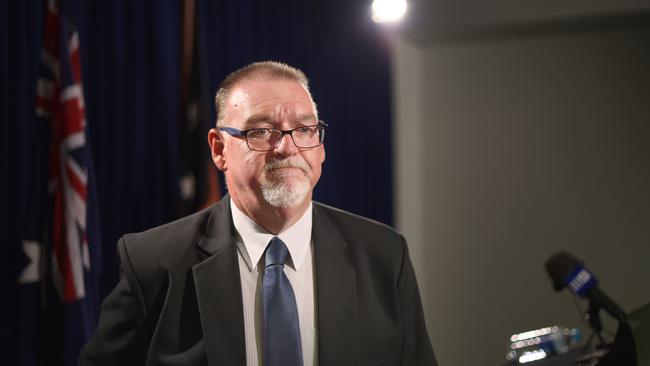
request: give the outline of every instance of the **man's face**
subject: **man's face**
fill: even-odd
[[[264,205],[279,208],[286,208],[298,206],[311,200],[313,188],[319,180],[325,155],[323,146],[307,149],[297,147],[289,135],[284,135],[278,147],[271,151],[254,151],[249,149],[244,138],[234,137],[224,132],[218,132],[222,145],[221,151],[216,151],[213,145],[213,158],[218,168],[224,172],[229,191],[234,201],[245,207]],[[309,95],[300,83],[290,80],[253,79],[237,84],[231,92],[225,108],[223,126],[244,130],[255,128],[274,128],[280,130],[287,130],[302,126],[314,125],[318,123],[316,111]]]

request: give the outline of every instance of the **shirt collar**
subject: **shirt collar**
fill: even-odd
[[[234,226],[244,246],[238,246],[250,271],[256,268],[263,255],[267,245],[274,236],[241,211],[234,203],[231,198],[230,207]],[[299,220],[284,231],[277,235],[286,245],[290,255],[290,259],[287,264],[295,271],[301,268],[311,243],[312,219],[312,202]]]

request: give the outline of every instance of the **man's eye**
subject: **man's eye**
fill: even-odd
[[[263,138],[269,136],[271,133],[271,131],[267,129],[253,129],[255,130],[250,130],[248,133],[248,137],[257,138]]]
[[[296,131],[299,133],[304,134],[310,134],[312,131],[312,127],[304,126],[306,127],[300,127],[295,130]]]

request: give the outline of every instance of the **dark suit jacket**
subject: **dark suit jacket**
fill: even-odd
[[[246,365],[242,298],[235,235],[227,195],[220,203],[195,214],[142,233],[125,235],[118,243],[118,253],[121,263],[121,278],[116,287],[105,299],[96,333],[80,353],[80,365]],[[425,326],[419,293],[404,238],[388,226],[314,202],[313,211],[313,232],[316,286],[315,293],[318,338],[318,357],[320,365],[437,365]]]

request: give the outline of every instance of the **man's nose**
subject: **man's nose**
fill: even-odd
[[[299,151],[298,147],[294,144],[292,137],[290,134],[284,134],[282,137],[278,146],[276,149],[277,153],[278,153],[284,156],[289,156],[295,154]]]

